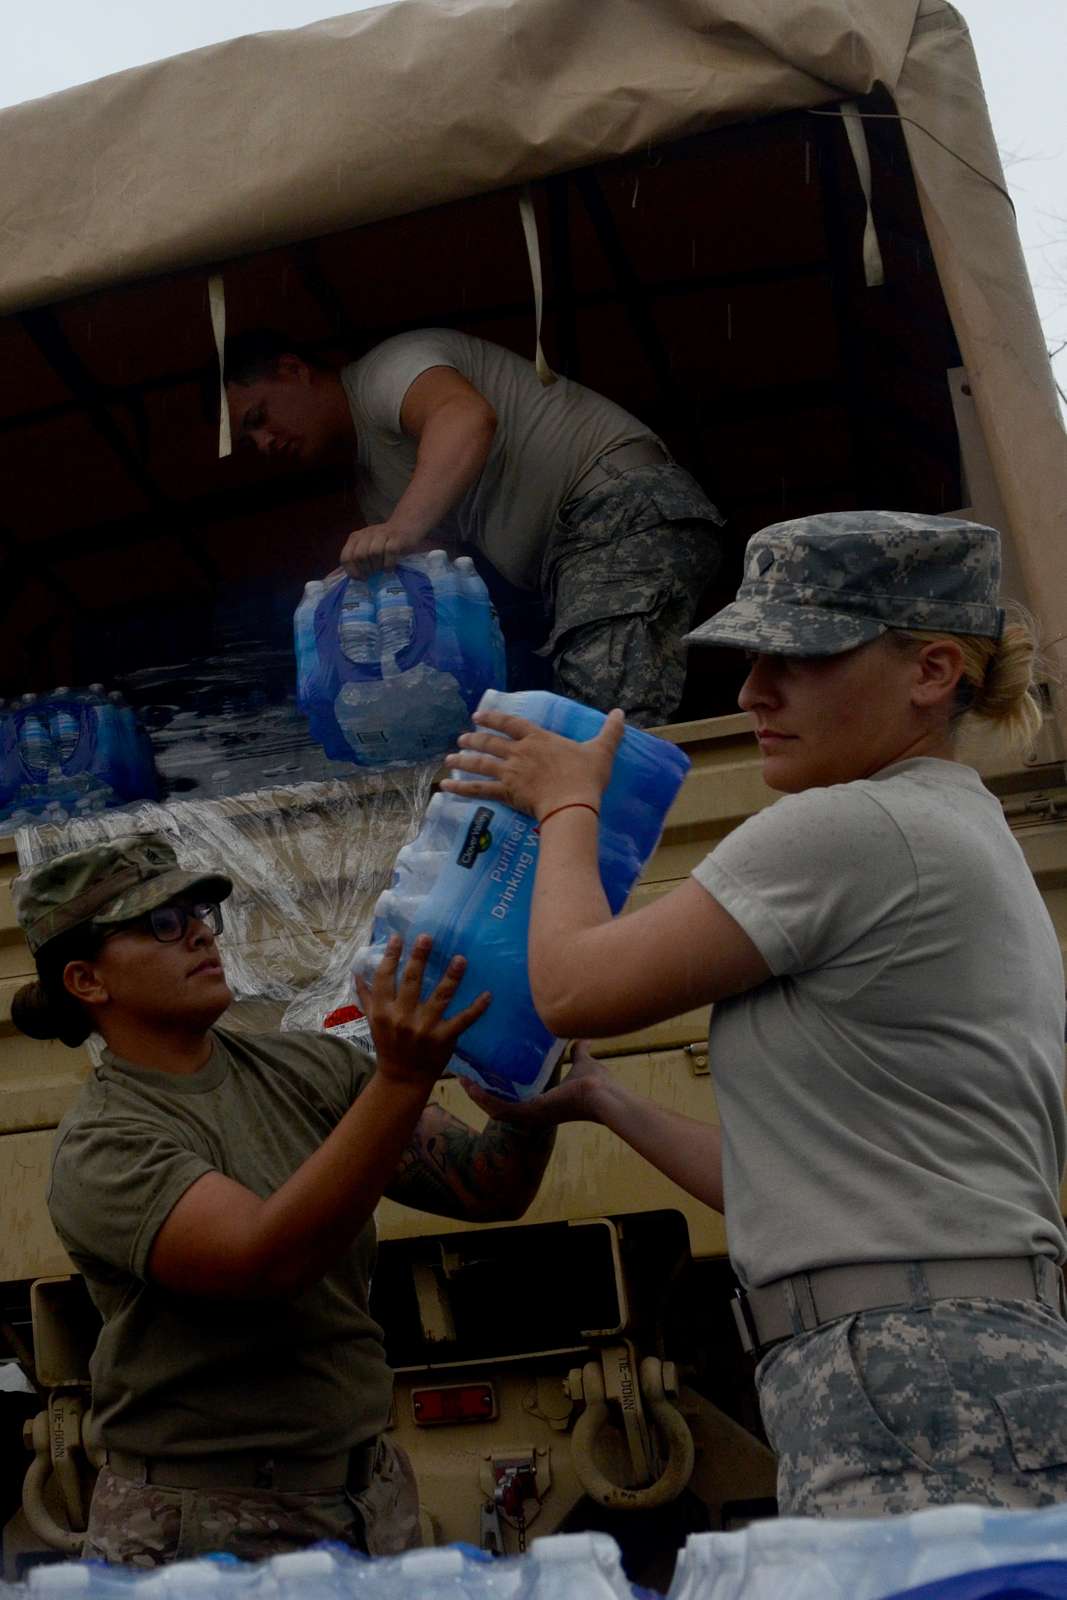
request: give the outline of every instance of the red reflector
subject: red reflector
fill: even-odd
[[[472,1384],[413,1390],[412,1395],[412,1406],[414,1421],[421,1425],[491,1420],[497,1415],[494,1391],[490,1384]]]
[[[323,1027],[328,1028],[362,1019],[364,1014],[359,1007],[353,1004],[346,1004],[335,1009],[324,1018]]]

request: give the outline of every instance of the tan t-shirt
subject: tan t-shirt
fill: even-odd
[[[867,779],[788,795],[744,822],[695,869],[694,876],[752,938],[774,975],[766,983],[716,1005],[708,1041],[723,1134],[723,1172],[730,1255],[745,1286],[758,1286],[788,1274],[845,1263],[1042,1255],[1062,1263],[1067,1254],[1058,1190],[1065,1162],[1063,966],[1056,931],[998,801],[966,764],[915,757],[886,767]]]
[[[488,459],[476,482],[437,530],[444,545],[474,544],[513,585],[536,589],[542,556],[558,511],[575,482],[599,456],[623,444],[655,437],[643,423],[612,401],[565,377],[545,388],[531,363],[503,346],[452,330],[431,328],[395,335],[343,369],[341,376],[357,435],[361,509],[369,523],[386,520],[410,481],[416,463],[417,443],[402,432],[399,412],[408,389],[422,373],[438,365],[455,369],[494,406],[498,425]]]
[[[217,1026],[212,1056],[197,1075],[179,1076],[140,1069],[106,1053],[58,1130],[47,1202],[56,1231],[80,1271],[105,1322],[92,1361],[94,1442],[148,1456],[197,1458],[250,1449],[315,1456],[340,1452],[374,1435],[385,1425],[392,1386],[379,1328],[366,1308],[376,1240],[373,1223],[367,1223],[349,1251],[325,1277],[291,1301],[239,1302],[175,1295],[145,1279],[152,1242],[166,1217],[191,1184],[211,1169],[223,1173],[266,1199],[324,1140],[365,1085],[372,1063],[356,1046],[311,1032],[247,1036]]]

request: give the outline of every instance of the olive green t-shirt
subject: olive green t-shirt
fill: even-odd
[[[92,1441],[145,1456],[192,1458],[248,1450],[318,1456],[342,1451],[380,1432],[387,1418],[392,1384],[379,1329],[366,1308],[376,1242],[373,1221],[365,1226],[346,1255],[318,1282],[291,1300],[229,1301],[171,1293],[147,1279],[147,1262],[156,1233],[180,1197],[202,1174],[217,1170],[266,1199],[328,1136],[367,1081],[372,1063],[358,1047],[314,1033],[240,1034],[216,1026],[212,1054],[202,1070],[188,1077],[149,1071],[104,1054],[57,1133],[48,1197],[52,1221],[105,1322],[92,1359]]]

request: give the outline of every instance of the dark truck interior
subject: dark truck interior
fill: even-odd
[[[552,367],[616,399],[656,429],[727,515],[727,561],[700,606],[703,616],[732,596],[746,537],[762,525],[809,511],[867,506],[948,511],[961,505],[959,450],[945,370],[960,360],[924,230],[901,131],[887,97],[862,101],[873,171],[873,214],[885,267],[885,284],[867,287],[861,247],[867,210],[844,128],[835,107],[733,125],[617,161],[556,175],[534,185],[545,285],[544,350]],[[292,469],[243,452],[218,459],[219,381],[203,267],[28,310],[0,321],[0,453],[5,491],[0,527],[1,696],[99,680],[125,691],[153,728],[191,694],[206,717],[243,695],[292,696],[291,617],[305,580],[327,573],[359,511],[350,471]],[[507,189],[223,263],[229,330],[280,326],[323,359],[344,362],[395,331],[452,325],[533,356],[533,293],[515,189]],[[694,650],[680,720],[732,712],[740,668],[729,652]],[[507,626],[537,644],[542,621],[524,597],[496,591]]]

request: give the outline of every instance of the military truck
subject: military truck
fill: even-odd
[[[329,360],[404,328],[447,324],[500,341],[615,398],[654,427],[727,512],[729,555],[704,611],[730,595],[746,536],[758,526],[807,511],[866,506],[971,513],[1003,530],[1006,591],[1036,612],[1052,668],[1044,733],[1024,759],[984,749],[974,757],[1003,802],[1059,929],[1067,938],[1064,713],[1054,674],[1067,598],[1067,452],[1052,379],[965,24],[945,1],[662,0],[652,9],[617,0],[404,0],[300,30],[238,39],[3,112],[0,133],[18,154],[5,182],[1,304],[4,610],[0,694],[101,680],[125,690],[147,718],[170,793],[160,812],[182,849],[225,849],[248,890],[227,953],[244,1026],[270,1026],[307,996],[311,1013],[365,920],[428,787],[268,759],[257,740],[290,693],[276,683],[301,582],[330,568],[358,509],[345,473],[269,468],[221,452],[219,351],[224,329],[278,323]],[[724,1224],[598,1129],[565,1126],[541,1194],[522,1222],[472,1230],[383,1204],[375,1295],[397,1377],[392,1425],[418,1464],[427,1539],[461,1539],[508,1551],[557,1528],[610,1527],[650,1583],[686,1531],[773,1513],[774,1474],[732,1323]],[[36,1392],[0,1395],[7,1574],[42,1556],[76,1553],[93,1468],[81,1443],[92,1310],[48,1224],[43,1191],[52,1132],[87,1068],[87,1054],[24,1040],[10,1028],[9,995],[32,969],[5,891],[0,894],[0,1181],[8,1224],[0,1243],[1,1333]],[[680,722],[662,732],[689,751],[694,766],[633,902],[665,892],[731,827],[768,802],[728,653],[695,654]],[[714,1117],[702,1012],[597,1047],[641,1091],[696,1116]],[[27,833],[0,846],[5,880],[42,845]],[[456,1085],[440,1094],[467,1115]]]

